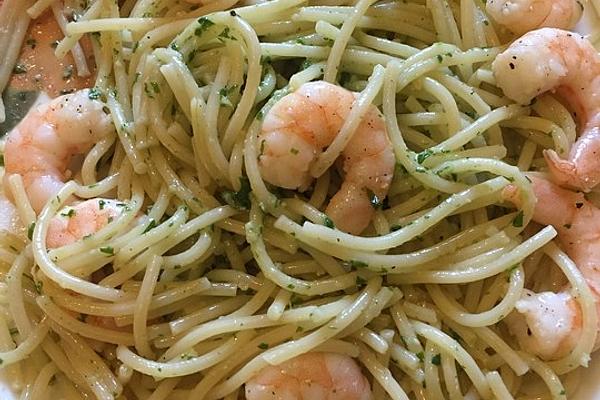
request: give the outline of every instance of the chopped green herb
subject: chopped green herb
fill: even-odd
[[[333,221],[330,217],[326,216],[325,215],[324,221],[324,225],[329,228],[334,229],[335,227],[335,225]]]
[[[257,346],[257,347],[263,350],[265,350],[269,348],[269,347],[268,343],[262,342]]]
[[[221,193],[222,199],[228,204],[237,209],[245,210],[250,208],[250,197],[249,197],[251,190],[250,184],[248,178],[243,176],[244,177],[240,177],[240,190],[236,192],[230,191],[225,191]]]
[[[362,286],[366,285],[367,281],[367,280],[359,276],[357,276],[356,279],[356,285],[358,286]]]
[[[114,255],[114,251],[113,247],[109,246],[104,246],[106,247],[102,247],[99,249],[100,251],[101,252],[111,256]]]
[[[90,89],[88,93],[88,95],[89,99],[94,100],[99,100],[102,94],[100,90],[98,88],[94,87],[95,88]]]
[[[160,85],[156,82],[154,81],[150,82],[150,83],[154,92],[156,93],[160,93]]]
[[[42,294],[43,292],[43,282],[41,281],[37,281],[39,282],[35,282],[35,289],[38,294]]]
[[[297,306],[298,304],[302,303],[302,299],[294,294],[293,294],[290,299],[290,305],[293,307]]]
[[[220,89],[219,91],[220,101],[220,105],[232,108],[233,104],[230,99],[231,95],[236,92],[237,86],[238,85],[233,85],[231,86],[226,86]]]
[[[297,155],[299,152],[299,150],[295,148],[291,148],[290,151],[290,153],[294,154],[292,155]]]
[[[475,112],[473,111],[465,111],[464,113],[468,116],[473,119],[476,119],[477,116]]]
[[[231,35],[229,26],[228,28],[227,26],[218,36],[218,37],[221,42],[223,42],[227,39],[228,40],[232,40],[236,41],[237,39],[237,38]]]
[[[69,209],[67,212],[63,213],[61,213],[61,217],[62,216],[70,218],[76,215],[76,213],[75,209]]]
[[[155,228],[157,225],[156,221],[152,218],[151,220],[150,218],[150,222],[143,232],[143,234],[144,234]]]
[[[433,155],[434,152],[432,150],[428,149],[417,154],[417,161],[420,165],[421,164],[428,158]]]
[[[3,167],[4,165],[4,155],[2,154],[0,154],[0,166]]]
[[[350,263],[351,267],[356,268],[364,268],[368,267],[368,264],[364,262],[356,260],[351,260]]]
[[[509,280],[512,275],[520,266],[520,264],[518,263],[511,266],[511,267],[506,270],[506,271],[508,275],[508,279],[506,280]]]
[[[32,240],[33,235],[35,227],[35,222],[34,222],[29,225],[28,230],[27,237],[28,235],[29,240]]]
[[[523,227],[523,211],[520,211],[513,220],[512,225],[515,227]]]
[[[423,352],[419,352],[417,353],[416,354],[416,355],[420,361],[424,361],[424,354]]]
[[[441,55],[437,55],[437,59],[439,63],[442,63],[443,61],[443,56]]]
[[[207,30],[212,26],[216,24],[206,17],[202,17],[198,19],[198,25],[199,25],[195,30],[195,34],[196,36],[200,36]]]
[[[441,355],[439,354],[435,354],[431,359],[431,363],[439,366],[441,363]]]
[[[296,287],[292,284],[289,284],[288,283],[287,288],[292,290]]]
[[[27,72],[27,67],[23,64],[16,64],[14,68],[13,69],[13,73],[16,74],[23,74]]]
[[[99,210],[103,210],[104,208],[106,203],[105,200],[101,200],[103,199],[99,200]]]
[[[407,347],[407,343],[406,340],[404,336],[400,336],[400,339],[402,343],[405,346],[403,347]]]
[[[376,209],[377,209],[381,208],[383,204],[381,199],[372,191],[369,189],[365,189],[367,190],[367,194],[369,198],[371,206]]]
[[[146,95],[150,98],[154,98],[154,94],[152,93],[151,88],[147,82],[145,82],[144,85],[144,91]]]

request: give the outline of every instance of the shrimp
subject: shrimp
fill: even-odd
[[[246,400],[369,400],[373,399],[369,383],[354,360],[348,356],[334,353],[326,353],[313,352],[303,354],[276,366],[268,366],[263,369],[245,385]]]
[[[125,208],[125,204],[116,200],[95,198],[87,200],[65,208],[50,220],[46,240],[48,248],[58,248],[72,243],[88,235],[95,233],[107,225],[113,219],[121,215]]]
[[[522,34],[535,29],[543,27],[550,27],[566,29],[570,29],[574,27],[581,17],[583,8],[579,1],[572,0],[489,0],[486,3],[486,10],[491,17],[499,24],[504,26],[515,34]]]
[[[578,117],[581,126],[579,138],[570,149],[568,159],[561,159],[554,150],[544,150],[544,156],[555,181],[561,185],[585,191],[589,191],[600,182],[600,118],[600,56],[588,40],[576,34],[558,29],[545,28],[528,33],[514,43],[493,61],[492,68],[498,85],[508,97],[522,104],[529,104],[534,97],[550,90],[555,90],[568,101]]]
[[[74,155],[85,154],[96,142],[112,133],[115,129],[110,116],[104,111],[105,107],[102,102],[90,98],[90,91],[86,89],[59,97],[30,111],[22,121],[8,134],[4,153],[5,169],[4,183],[11,174],[18,174],[22,176],[26,192],[34,210],[40,212],[47,200],[58,192],[70,174],[68,169]]]
[[[539,223],[552,226],[558,231],[558,239],[562,247],[577,266],[588,283],[597,302],[600,302],[600,210],[585,198],[583,194],[562,188],[545,179],[529,175],[537,201],[534,211],[533,220]],[[566,355],[572,350],[581,334],[582,322],[581,309],[566,286],[560,293],[549,292],[535,293],[527,291],[525,296],[516,303],[516,310],[522,317],[513,315],[509,320],[509,327],[523,348],[527,348],[546,359],[554,359]],[[518,205],[520,201],[518,191],[512,185],[503,192],[504,198]]]
[[[265,116],[259,138],[261,145],[261,154],[259,158],[259,167],[263,178],[273,185],[289,189],[306,190],[313,178],[308,171],[318,155],[334,140],[351,110],[356,94],[338,86],[322,81],[305,83],[296,92],[289,94],[278,101]],[[357,128],[352,138],[342,153],[343,162],[344,180],[339,190],[330,201],[325,211],[339,229],[354,234],[359,234],[367,227],[374,213],[372,202],[375,196],[381,200],[386,197],[394,172],[395,158],[385,127],[383,116],[375,106],[371,106]]]

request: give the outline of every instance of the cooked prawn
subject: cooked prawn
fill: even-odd
[[[263,178],[271,184],[289,189],[306,190],[313,178],[309,172],[311,166],[323,149],[332,143],[351,110],[355,94],[341,87],[322,81],[303,84],[296,92],[289,94],[278,101],[265,116],[259,139],[262,151],[258,161]],[[333,197],[325,211],[339,229],[355,234],[362,232],[368,225],[373,215],[374,211],[371,201],[373,196],[383,200],[386,196],[394,173],[395,158],[386,131],[382,114],[375,106],[371,106],[362,120],[342,154],[345,177],[340,189]]]
[[[498,85],[508,97],[522,104],[528,104],[536,96],[550,90],[554,90],[567,100],[579,119],[581,130],[579,137],[570,150],[568,159],[561,159],[554,150],[544,150],[544,156],[555,181],[561,185],[588,191],[600,182],[600,56],[590,42],[579,35],[558,29],[545,28],[528,33],[514,43],[493,62],[492,67]]]
[[[522,34],[535,29],[543,27],[552,27],[556,28],[569,29],[575,26],[582,14],[583,9],[580,3],[575,0],[488,0],[486,3],[486,10],[491,17],[499,24],[504,26],[515,34]]]
[[[98,140],[111,134],[115,130],[111,118],[104,110],[104,105],[101,101],[90,99],[90,91],[86,89],[59,97],[30,111],[22,121],[8,134],[4,153],[5,169],[5,179],[12,174],[18,174],[22,176],[27,194],[34,210],[40,211],[48,199],[55,195],[69,176],[68,168],[73,156],[86,153]]]
[[[245,384],[245,394],[247,400],[369,400],[373,399],[369,383],[354,360],[348,356],[332,353],[311,352],[303,354],[276,366],[269,366],[265,368],[256,376]]]
[[[125,208],[125,204],[116,200],[106,199],[90,199],[65,208],[50,220],[46,240],[48,248],[56,248],[70,244],[84,237],[95,233],[104,227],[113,219],[119,216]]]
[[[562,247],[578,267],[591,289],[597,301],[600,301],[600,210],[585,198],[583,194],[562,188],[547,180],[531,175],[530,177],[537,200],[534,211],[533,220],[539,223],[552,226],[558,231],[558,239]],[[570,352],[577,342],[582,326],[581,310],[570,292],[570,286],[558,293],[548,292],[539,293],[527,292],[526,296],[517,302],[516,309],[525,319],[512,316],[510,329],[524,347],[547,359],[558,358]],[[518,205],[520,201],[518,192],[511,186],[503,193],[506,199]]]

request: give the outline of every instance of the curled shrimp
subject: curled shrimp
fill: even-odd
[[[547,180],[531,175],[530,178],[537,201],[534,211],[533,220],[541,224],[552,225],[557,231],[561,246],[578,267],[591,289],[596,301],[600,303],[600,217],[600,210],[585,198],[583,194],[562,188]],[[570,292],[570,286],[557,293],[551,292],[534,293],[527,291],[525,296],[516,303],[516,310],[522,316],[514,315],[509,320],[509,327],[524,348],[528,349],[546,359],[554,359],[566,355],[573,349],[581,333],[582,323],[581,309]],[[504,192],[504,198],[516,204],[520,204],[519,192],[510,185]]]
[[[246,400],[369,400],[373,398],[368,381],[354,360],[348,356],[332,353],[311,352],[303,354],[276,366],[268,366],[263,369],[245,385]]]
[[[341,87],[322,81],[305,83],[297,91],[282,98],[273,106],[264,118],[262,130],[259,136],[262,151],[258,161],[262,176],[267,182],[283,188],[305,190],[313,179],[309,172],[311,166],[323,149],[332,143],[350,112],[355,98],[355,94]],[[355,234],[362,232],[368,225],[373,215],[372,196],[382,199],[386,197],[394,173],[395,159],[386,131],[382,114],[375,106],[371,106],[357,128],[352,138],[342,153],[343,162],[344,180],[339,190],[330,201],[325,211],[339,229]]]
[[[569,150],[568,159],[561,159],[554,150],[544,150],[544,156],[555,181],[561,185],[588,191],[600,182],[600,56],[589,41],[579,35],[558,29],[545,28],[528,33],[514,43],[493,62],[492,67],[498,85],[508,97],[522,104],[527,104],[538,95],[551,90],[556,91],[567,100],[579,119],[581,131],[578,139]]]
[[[5,169],[5,179],[12,174],[18,174],[22,176],[26,192],[33,208],[39,212],[43,207],[48,199],[56,194],[69,176],[68,168],[73,156],[86,153],[96,142],[112,133],[114,128],[111,118],[104,110],[104,103],[90,98],[90,92],[88,89],[61,96],[30,111],[20,123],[8,134],[4,153]]]
[[[106,199],[89,199],[74,205],[66,207],[50,220],[46,240],[48,248],[58,248],[72,243],[87,236],[95,233],[104,227],[123,212],[125,204],[116,200]]]
[[[568,29],[574,27],[581,17],[583,9],[582,4],[575,0],[488,0],[486,3],[486,10],[491,17],[499,24],[504,26],[515,34],[522,34],[535,29],[543,27],[550,27]]]

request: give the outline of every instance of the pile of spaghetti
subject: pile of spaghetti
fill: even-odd
[[[340,353],[355,358],[377,399],[564,398],[577,380],[578,367],[587,365],[596,335],[594,300],[579,271],[555,243],[554,228],[530,225],[535,200],[525,172],[545,167],[541,150],[568,148],[576,137],[572,115],[550,94],[525,107],[512,102],[496,87],[490,64],[511,39],[489,19],[480,1],[359,0],[354,4],[333,1],[275,0],[250,4],[219,0],[196,5],[180,0],[95,0],[72,3],[76,21],[62,24],[67,36],[55,48],[60,55],[72,51],[84,34],[91,40],[97,78],[90,93],[112,118],[115,132],[94,144],[73,176],[36,216],[17,182],[2,188],[7,197],[20,199],[15,205],[25,228],[22,234],[0,231],[0,361],[12,385],[26,397],[124,399],[243,399],[244,384],[264,368],[313,351]],[[304,191],[280,189],[263,180],[259,167],[261,122],[274,104],[309,81],[325,80],[357,93],[357,109],[345,123],[351,127],[370,103],[381,110],[396,161],[394,176],[385,202],[374,197],[372,222],[358,237],[337,229],[324,210],[344,179],[339,165],[329,162]],[[579,346],[564,358],[545,362],[521,348],[508,329],[507,318],[527,287],[537,292],[569,283],[573,286],[582,310],[587,311]],[[115,198],[124,210],[101,230],[65,246],[48,249],[46,237],[52,217],[66,211],[75,199]],[[0,42],[7,57],[0,71],[0,83],[5,87],[32,14],[38,15],[57,1],[4,0],[3,22],[18,40]],[[524,199],[518,208],[502,199],[502,188],[516,186]],[[85,68],[85,57],[75,55],[78,68]]]

